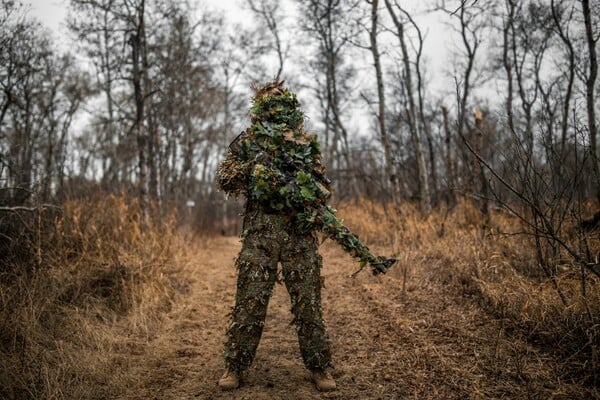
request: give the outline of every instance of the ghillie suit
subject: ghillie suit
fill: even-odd
[[[342,222],[335,214],[336,210],[326,204],[331,194],[330,182],[324,175],[319,145],[314,135],[308,135],[303,129],[304,114],[298,109],[299,104],[294,94],[281,87],[281,83],[273,83],[257,91],[251,111],[253,125],[236,138],[230,146],[227,159],[220,164],[218,172],[218,182],[220,187],[229,194],[237,196],[241,194],[246,196],[249,203],[255,203],[268,212],[285,214],[293,217],[295,230],[306,232],[320,230],[328,237],[334,240],[355,258],[359,260],[361,268],[367,264],[371,265],[374,274],[385,273],[395,260],[380,256],[374,256]]]
[[[322,317],[320,297],[322,260],[318,252],[318,240],[316,234],[319,230],[335,241],[360,262],[361,269],[367,264],[371,265],[374,274],[384,273],[396,260],[374,256],[342,223],[335,215],[335,210],[326,204],[331,194],[330,182],[324,175],[319,146],[315,136],[309,135],[303,130],[304,116],[295,95],[282,87],[282,83],[274,82],[256,91],[251,110],[252,125],[235,139],[230,146],[226,158],[219,166],[217,176],[218,187],[230,195],[245,195],[247,200],[244,218],[243,245],[236,263],[239,272],[236,300],[225,348],[226,364],[230,370],[241,372],[251,364],[261,335],[268,303],[277,275],[277,263],[281,262],[284,281],[290,294],[303,360],[308,369],[326,369],[330,364],[330,348]]]

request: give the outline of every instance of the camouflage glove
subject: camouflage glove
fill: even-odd
[[[398,260],[394,258],[388,258],[383,256],[379,256],[374,260],[369,262],[370,266],[371,266],[373,275],[384,274],[386,273],[388,269],[392,267]]]

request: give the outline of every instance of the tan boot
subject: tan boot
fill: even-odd
[[[317,389],[322,392],[326,392],[336,390],[336,382],[328,371],[320,369],[316,369],[311,371],[312,375],[311,376],[313,382],[314,382]]]
[[[234,371],[227,370],[223,375],[218,382],[218,386],[223,390],[233,390],[238,388],[240,384],[240,374]]]

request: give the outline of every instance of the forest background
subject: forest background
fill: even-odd
[[[54,299],[61,310],[99,301],[118,315],[135,311],[160,314],[161,307],[139,309],[144,293],[161,293],[170,299],[179,291],[164,269],[176,252],[168,239],[147,253],[132,250],[147,238],[239,234],[241,203],[215,190],[214,173],[230,142],[247,126],[251,87],[278,78],[298,94],[307,118],[307,130],[318,135],[334,193],[333,204],[346,211],[349,219],[367,209],[372,213],[353,227],[373,243],[391,246],[401,254],[409,237],[427,237],[441,244],[460,229],[474,232],[474,243],[501,243],[508,248],[492,248],[479,259],[452,265],[462,271],[452,279],[473,286],[490,312],[512,320],[516,328],[544,343],[561,348],[569,370],[587,392],[598,383],[599,240],[600,160],[598,156],[598,43],[600,39],[600,8],[588,0],[492,0],[402,2],[397,0],[239,1],[242,12],[223,11],[208,2],[165,0],[72,0],[64,3],[68,16],[60,38],[31,16],[30,7],[16,0],[2,0],[0,11],[0,202],[4,329],[1,336],[3,361],[22,365],[11,379],[11,395],[61,386],[62,374],[54,382],[33,379],[40,367],[35,354],[24,355],[33,340],[42,350],[51,347],[46,341],[61,324],[56,308],[37,313],[37,298]],[[51,286],[61,270],[76,283]],[[370,234],[368,219],[383,230]],[[499,289],[508,285],[515,290],[508,295]],[[445,256],[461,258],[451,247]]]

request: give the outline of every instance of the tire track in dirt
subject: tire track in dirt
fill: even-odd
[[[546,356],[505,335],[498,321],[487,316],[471,299],[457,295],[456,288],[450,288],[423,266],[411,266],[403,293],[400,267],[393,269],[385,276],[373,277],[366,271],[353,278],[348,277],[357,265],[334,244],[327,242],[321,246],[324,264],[325,287],[323,293],[324,315],[333,344],[334,374],[339,388],[336,392],[323,394],[316,391],[301,361],[287,293],[283,285],[277,285],[270,303],[262,340],[253,366],[245,373],[242,388],[232,392],[223,392],[215,385],[223,370],[221,352],[229,312],[233,304],[236,278],[233,263],[240,246],[238,238],[224,237],[198,243],[193,255],[182,263],[190,278],[189,292],[172,310],[136,368],[136,385],[128,390],[127,399],[408,399],[569,398],[553,391],[552,383],[547,380],[554,363]]]

